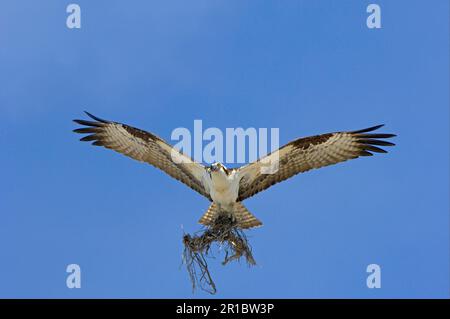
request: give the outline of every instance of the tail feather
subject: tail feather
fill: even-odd
[[[214,222],[219,212],[219,209],[217,204],[213,202],[209,207],[208,209],[200,219],[198,222],[203,225],[208,226],[212,225]]]
[[[253,214],[249,212],[245,206],[241,203],[239,202],[235,204],[234,210],[234,214],[238,222],[238,225],[242,228],[246,229],[255,227],[260,226],[262,226],[262,222],[256,218]]]
[[[262,222],[256,218],[253,214],[251,214],[243,204],[237,201],[234,206],[232,214],[237,220],[237,225],[241,228],[246,229],[261,226]],[[208,226],[212,225],[218,216],[221,211],[219,207],[216,203],[212,203],[205,214],[200,218],[199,223]]]

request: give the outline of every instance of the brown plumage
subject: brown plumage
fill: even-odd
[[[83,128],[75,129],[74,132],[84,134],[91,134],[79,139],[82,141],[92,141],[92,145],[105,147],[116,151],[139,161],[145,162],[154,166],[162,170],[168,174],[196,191],[210,200],[210,196],[205,190],[201,181],[204,170],[204,166],[195,162],[188,157],[182,154],[173,148],[163,140],[154,134],[120,123],[104,120],[86,112],[88,116],[96,121],[74,120],[76,123],[87,126]],[[175,155],[180,159],[179,163],[174,162],[171,157]]]
[[[223,165],[219,166],[227,176],[234,174],[238,180],[238,197],[230,212],[226,212],[213,202],[208,210],[200,220],[203,225],[211,225],[218,216],[225,213],[231,214],[237,221],[240,228],[252,228],[263,224],[242,205],[242,201],[278,183],[302,172],[334,164],[363,156],[371,156],[375,153],[387,153],[379,146],[393,146],[394,144],[384,139],[393,138],[395,134],[371,133],[384,125],[379,125],[364,129],[355,131],[329,133],[297,139],[285,145],[276,151],[254,162],[236,169],[227,169]],[[104,120],[85,112],[94,121],[78,120],[73,120],[84,127],[75,129],[74,133],[89,134],[85,136],[80,141],[90,141],[94,145],[109,148],[139,161],[148,163],[162,170],[212,201],[211,189],[205,186],[205,178],[210,174],[205,166],[180,153],[156,135],[121,123]],[[269,174],[263,170],[271,166],[277,168]]]
[[[276,151],[254,162],[239,168],[242,178],[240,182],[239,195],[238,200],[241,201],[254,195],[259,192],[264,190],[277,183],[287,179],[295,175],[309,170],[326,166],[342,162],[362,156],[373,156],[372,152],[383,153],[387,151],[373,145],[386,146],[394,146],[395,144],[381,139],[391,138],[397,135],[392,134],[366,134],[382,127],[384,125],[380,125],[357,131],[328,133],[320,135],[297,139],[287,144]],[[262,174],[261,169],[269,162],[278,164],[278,170],[272,174]]]

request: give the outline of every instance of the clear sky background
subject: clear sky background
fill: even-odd
[[[83,117],[82,111],[149,130],[169,141],[172,130],[180,126],[192,129],[194,119],[202,119],[204,127],[279,127],[281,145],[297,137],[341,130],[353,130],[386,123],[385,132],[399,134],[389,153],[356,160],[299,175],[246,201],[248,209],[264,222],[264,227],[248,232],[258,266],[249,269],[244,262],[221,266],[221,255],[209,263],[219,291],[215,297],[340,298],[449,297],[449,2],[445,0],[425,1],[374,1],[382,8],[382,30],[369,30],[366,25],[368,1],[86,1],[76,0],[82,11],[82,29],[72,31],[66,27],[68,1],[1,1],[0,6],[0,173],[0,297],[138,297],[210,297],[201,290],[192,295],[190,280],[181,263],[183,226],[188,233],[201,229],[197,221],[208,206],[208,201],[190,189],[148,165],[134,161],[112,151],[79,142],[72,119]],[[82,289],[66,288],[66,265],[74,263],[82,266]],[[382,270],[382,289],[366,288],[366,265],[378,263]]]

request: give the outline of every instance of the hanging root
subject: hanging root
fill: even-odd
[[[193,291],[198,285],[203,290],[215,295],[217,290],[208,268],[206,258],[210,256],[210,250],[213,243],[220,245],[225,250],[225,257],[222,263],[224,265],[234,260],[238,260],[244,255],[248,265],[255,265],[256,263],[253,257],[250,246],[242,229],[240,229],[232,219],[226,216],[219,216],[215,221],[213,225],[209,226],[204,230],[192,236],[186,233],[183,237],[184,250],[183,257],[183,263],[185,263],[193,286]]]

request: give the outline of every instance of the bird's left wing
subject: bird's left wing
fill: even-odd
[[[104,120],[94,116],[87,112],[85,113],[95,121],[77,120],[73,121],[86,127],[74,129],[74,132],[88,135],[80,139],[82,141],[93,141],[92,145],[101,146],[117,151],[136,160],[148,163],[154,166],[193,189],[210,200],[211,200],[209,193],[203,186],[202,178],[205,171],[205,167],[199,163],[195,162],[190,158],[177,150],[156,135],[121,123]]]
[[[382,139],[394,137],[394,134],[384,134],[368,133],[381,127],[384,125],[380,125],[357,131],[328,133],[320,135],[297,139],[287,144],[278,150],[256,161],[237,169],[241,179],[240,182],[238,200],[241,201],[277,183],[287,179],[299,173],[318,168],[334,164],[363,156],[373,156],[371,152],[386,153],[386,151],[376,146],[391,146],[395,145]],[[274,170],[269,168],[270,165],[274,166]]]

